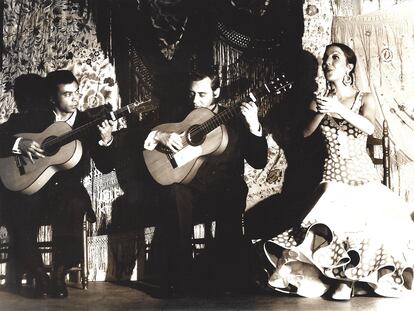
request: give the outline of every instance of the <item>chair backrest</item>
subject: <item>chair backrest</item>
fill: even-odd
[[[386,120],[384,120],[383,125],[382,138],[377,138],[372,135],[368,137],[367,144],[367,150],[375,166],[376,165],[381,165],[383,169],[383,178],[382,183],[388,187],[392,186],[391,185],[390,176],[390,145],[388,124]],[[375,150],[375,146],[382,146],[382,156],[380,157],[376,155]]]

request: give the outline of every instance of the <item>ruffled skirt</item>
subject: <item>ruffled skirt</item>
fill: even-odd
[[[298,294],[307,297],[322,296],[329,288],[332,280],[364,282],[371,286],[377,294],[389,297],[397,297],[412,293],[414,258],[414,223],[410,216],[413,209],[389,189],[381,184],[374,182],[359,186],[351,186],[341,183],[332,182],[321,186],[326,188],[314,206],[304,219],[300,227],[285,231],[264,244],[264,251],[274,270],[268,281],[270,286],[279,291]]]

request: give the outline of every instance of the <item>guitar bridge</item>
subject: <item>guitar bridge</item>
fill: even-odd
[[[16,155],[15,157],[16,165],[19,171],[20,175],[25,175],[26,172],[25,171],[24,165],[26,165],[26,163],[24,159],[21,155]]]
[[[166,154],[173,168],[177,168],[178,166],[178,165],[175,159],[173,154],[172,153],[168,153]]]

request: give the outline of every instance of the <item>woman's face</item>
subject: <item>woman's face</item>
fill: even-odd
[[[322,68],[326,79],[331,82],[340,80],[342,82],[343,77],[352,70],[353,66],[352,64],[348,64],[346,57],[343,51],[339,47],[335,46],[330,46],[325,52],[322,65]]]

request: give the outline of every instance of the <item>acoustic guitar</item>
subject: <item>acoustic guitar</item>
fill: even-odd
[[[152,129],[154,131],[159,130],[165,132],[171,132],[180,133],[183,137],[183,148],[177,152],[174,152],[164,145],[160,144],[153,150],[144,150],[143,153],[145,163],[151,175],[156,182],[162,185],[170,185],[174,183],[178,183],[187,184],[193,179],[199,168],[208,156],[213,156],[221,154],[227,148],[228,138],[227,131],[224,124],[240,112],[240,103],[237,103],[217,114],[206,108],[200,108],[194,109],[181,123],[172,123],[162,124]],[[280,77],[267,83],[249,94],[249,100],[256,102],[257,99],[267,94],[280,94],[286,91],[292,87],[292,83],[287,81],[284,76]]]
[[[132,112],[140,113],[155,110],[159,106],[152,104],[149,100],[144,102],[132,103],[108,114],[103,114],[92,121],[74,129],[65,122],[56,122],[51,125],[41,133],[26,133],[16,134],[15,136],[34,140],[38,142],[45,151],[46,158],[38,158],[32,163],[26,156],[17,154],[6,157],[0,158],[0,178],[4,186],[11,191],[18,191],[24,194],[30,195],[35,193],[43,187],[56,172],[73,168],[80,161],[82,154],[82,146],[79,137],[89,130],[95,127],[105,119],[115,120]]]

